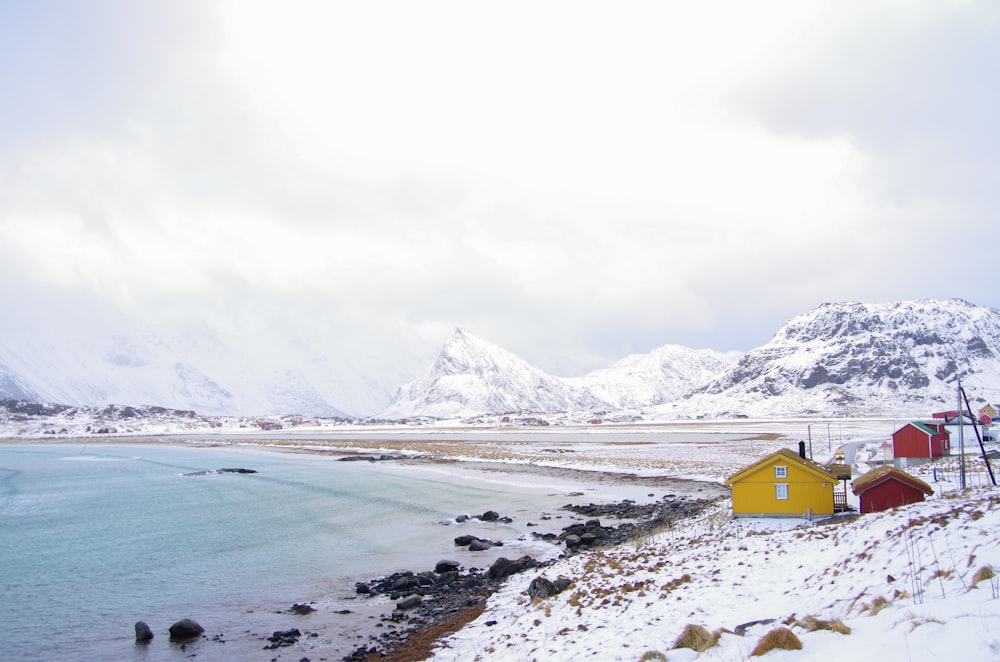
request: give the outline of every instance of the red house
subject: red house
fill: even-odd
[[[910,422],[892,434],[894,458],[920,458],[929,459],[941,457],[950,451],[950,436],[943,423],[932,423]]]
[[[872,470],[852,482],[852,491],[859,497],[860,503],[859,509],[862,514],[882,511],[908,504],[924,501],[926,495],[934,494],[932,488],[922,481],[900,470],[890,466],[884,466]]]

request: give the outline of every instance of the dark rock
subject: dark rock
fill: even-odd
[[[557,594],[561,593],[567,589],[572,584],[571,579],[561,576],[553,583]]]
[[[590,518],[583,524],[578,523],[565,527],[559,537],[565,542],[568,553],[573,553],[599,545],[610,545],[624,543],[646,532],[667,526],[678,520],[694,517],[713,501],[666,495],[661,501],[649,504],[637,504],[631,500],[625,500],[619,503],[579,505],[567,504],[564,509]],[[624,522],[617,527],[601,525],[597,515],[619,520],[635,520]]]
[[[435,583],[440,585],[444,585],[451,584],[458,580],[460,575],[458,571],[454,571],[446,572],[440,574],[436,579]]]
[[[398,591],[405,591],[409,592],[409,590],[420,586],[420,580],[411,574],[409,575],[405,575],[397,579],[393,585],[393,590]]]
[[[769,625],[775,622],[778,619],[768,618],[749,622],[737,625],[734,629],[735,634],[741,636],[745,636],[748,630],[753,627],[759,625]]]
[[[297,614],[302,615],[314,612],[315,610],[313,607],[307,604],[301,604],[295,603],[291,608],[290,612]]]
[[[177,622],[170,626],[169,631],[171,640],[185,640],[194,638],[199,636],[204,632],[204,628],[194,620],[185,618]]]
[[[362,582],[358,582],[355,586],[356,593],[361,594],[369,594],[371,591],[370,586],[366,583]]]
[[[456,546],[468,546],[471,551],[485,551],[485,550],[495,546],[503,546],[502,542],[483,539],[470,535],[463,535],[455,538],[454,541]]]
[[[440,574],[457,571],[460,566],[460,562],[449,560],[442,560],[436,564],[434,572]]]
[[[469,516],[465,514],[461,514],[461,515],[456,516],[455,521],[458,523],[463,523],[469,520]]]
[[[532,598],[546,598],[556,594],[555,585],[551,581],[544,577],[540,576],[531,581],[527,590],[527,594]]]
[[[494,511],[490,510],[483,513],[479,518],[483,521],[495,521],[499,519],[499,514]]]
[[[356,455],[346,456],[338,458],[338,461],[346,462],[359,461],[375,462],[392,460],[401,458],[401,456],[383,454],[378,456],[370,455]]]
[[[294,645],[303,634],[297,629],[293,629],[282,631],[275,631],[267,640],[273,643],[264,647],[264,650],[271,650],[283,647]]]
[[[418,595],[411,595],[404,599],[397,602],[396,605],[396,609],[401,610],[407,610],[419,606],[422,602],[422,597]]]
[[[134,626],[136,642],[141,643],[146,643],[153,639],[154,635],[150,627],[143,621],[137,621]]]
[[[511,575],[519,573],[531,568],[537,567],[538,563],[535,559],[529,556],[524,556],[514,561],[501,557],[496,560],[490,568],[487,575],[494,580],[502,579]]]

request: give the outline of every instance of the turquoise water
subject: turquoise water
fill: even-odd
[[[348,594],[354,580],[402,568],[429,569],[438,558],[454,558],[454,527],[441,524],[457,514],[523,508],[538,501],[530,489],[514,495],[497,484],[486,486],[422,477],[364,462],[339,462],[331,457],[229,446],[209,447],[164,444],[88,445],[0,444],[0,621],[4,626],[3,658],[16,660],[185,659],[189,652],[166,644],[166,627],[183,617],[196,618],[212,633],[214,628],[269,627],[275,609],[312,600],[335,602]],[[241,649],[234,645],[216,648],[215,659],[242,659],[251,650],[261,652],[251,659],[272,659],[255,641]],[[136,647],[132,627],[137,619],[147,621],[157,634],[153,646]],[[183,475],[227,467],[248,467],[256,474]],[[195,660],[213,659],[213,649],[203,648]]]

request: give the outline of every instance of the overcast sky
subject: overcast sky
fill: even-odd
[[[105,306],[154,325],[205,324],[261,339],[277,327],[322,339],[330,352],[391,358],[414,352],[429,362],[458,325],[556,375],[571,376],[665,344],[740,351],[762,345],[787,320],[824,302],[960,298],[1000,308],[1000,5],[992,0],[603,2],[420,2],[35,0],[0,4],[0,300],[19,321],[58,315],[73,329],[79,309]],[[3,333],[17,332],[9,315]]]

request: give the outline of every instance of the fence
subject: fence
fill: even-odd
[[[958,467],[933,468],[930,478],[932,487],[939,491],[957,490],[961,488],[961,473]],[[967,460],[965,471],[965,483],[967,487],[992,486],[990,476],[982,460],[975,461]],[[994,476],[998,468],[994,467]]]

